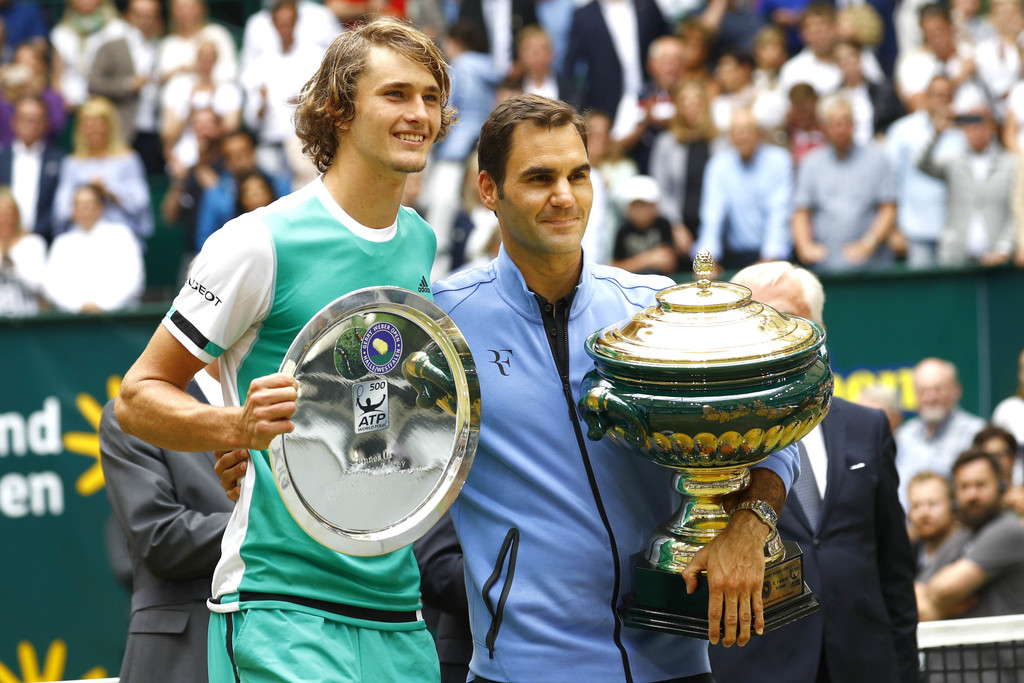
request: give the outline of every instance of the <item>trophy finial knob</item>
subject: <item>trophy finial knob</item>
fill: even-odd
[[[697,253],[693,263],[693,270],[699,279],[697,283],[701,290],[700,294],[707,295],[710,284],[709,276],[714,270],[714,261],[709,251],[704,248]]]

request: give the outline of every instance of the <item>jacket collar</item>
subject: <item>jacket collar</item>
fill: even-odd
[[[501,297],[519,314],[530,321],[541,322],[541,312],[534,293],[527,286],[521,272],[511,259],[502,244],[494,263],[497,285]],[[584,252],[584,261],[580,279],[570,312],[570,320],[574,319],[585,311],[593,296],[594,278],[592,264]]]

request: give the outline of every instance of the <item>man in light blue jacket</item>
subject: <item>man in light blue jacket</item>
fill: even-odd
[[[451,514],[463,547],[474,647],[471,668],[477,682],[570,680],[698,683],[710,680],[706,642],[626,627],[615,612],[623,596],[632,592],[632,556],[642,551],[650,533],[678,504],[665,469],[624,452],[608,441],[588,442],[575,406],[583,376],[592,366],[583,344],[591,332],[623,319],[654,303],[656,292],[675,283],[666,277],[639,275],[589,262],[580,246],[592,199],[583,120],[567,105],[534,95],[519,95],[498,106],[483,126],[478,152],[480,198],[498,217],[504,246],[493,263],[434,285],[434,297],[462,330],[477,361],[483,410],[480,440],[473,468]],[[711,592],[709,639],[742,646],[762,625],[763,546],[770,528],[750,511],[736,512],[726,531],[694,558],[684,575],[689,585],[706,568]],[[779,511],[799,468],[795,449],[786,449],[755,468],[743,501],[763,500]]]

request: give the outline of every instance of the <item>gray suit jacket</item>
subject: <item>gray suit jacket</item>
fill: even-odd
[[[132,89],[129,84],[129,79],[135,75],[135,68],[126,38],[115,38],[100,46],[95,56],[88,80],[88,90],[90,95],[97,95],[105,97],[113,103],[118,113],[124,138],[129,144],[134,140],[136,132],[135,127],[136,116],[139,103],[139,92]]]
[[[212,574],[220,555],[220,541],[234,505],[225,495],[213,470],[213,453],[187,453],[162,450],[121,432],[110,400],[103,410],[100,426],[101,461],[106,481],[107,495],[115,515],[127,537],[133,576],[132,614],[125,656],[120,674],[120,682],[144,681],[151,683],[207,680],[207,631],[209,614],[204,602],[211,592]],[[194,381],[188,390],[205,402]]]
[[[1016,234],[1016,225],[1011,205],[1011,200],[1018,173],[1018,161],[1013,155],[1001,149],[995,153],[995,158],[984,181],[976,181],[968,155],[964,155],[944,162],[934,159],[934,140],[920,160],[918,166],[922,171],[947,183],[947,221],[939,243],[939,262],[943,265],[964,265],[968,263],[967,240],[970,224],[975,211],[980,209],[988,241],[988,252],[997,252],[1009,255],[1013,253]]]

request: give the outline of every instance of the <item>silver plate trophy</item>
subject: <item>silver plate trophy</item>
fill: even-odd
[[[396,287],[376,287],[354,291],[327,305],[303,327],[286,354],[280,369],[300,382],[292,433],[275,437],[270,446],[271,464],[281,497],[297,523],[315,540],[336,551],[352,555],[380,555],[414,542],[443,515],[460,491],[468,473],[478,441],[480,393],[474,363],[462,334],[441,308],[421,295]]]

